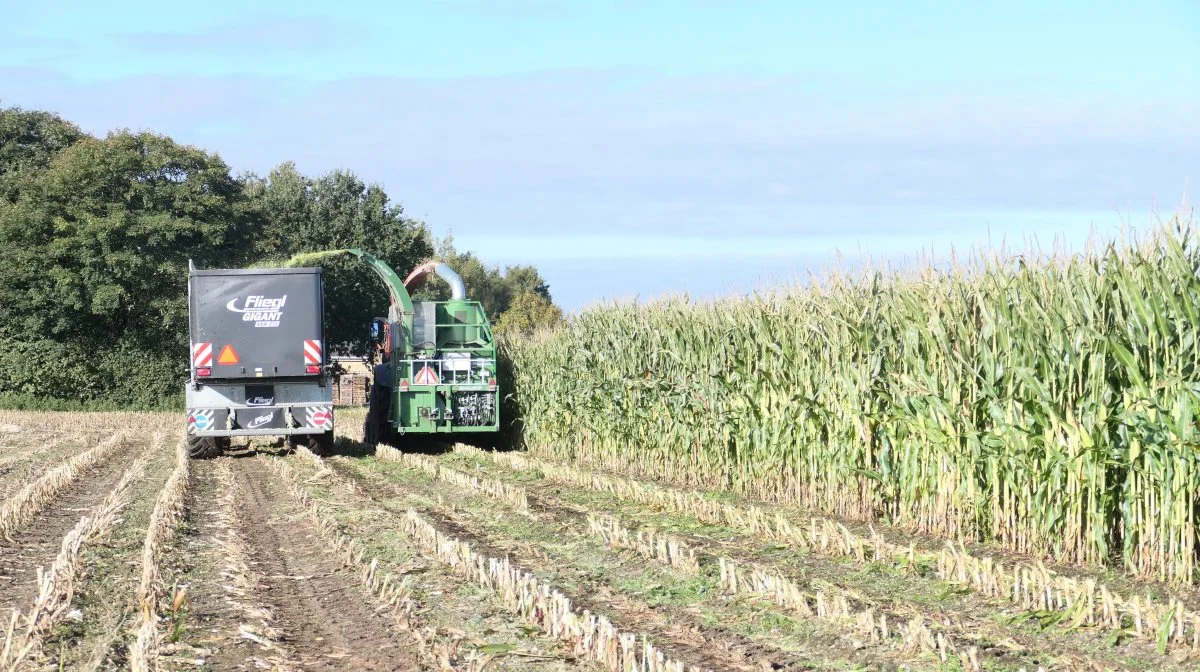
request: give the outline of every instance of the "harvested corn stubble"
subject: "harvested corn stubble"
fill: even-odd
[[[737,505],[711,500],[701,492],[677,489],[534,458],[514,452],[488,452],[461,445],[455,449],[465,454],[488,459],[514,470],[537,470],[547,479],[611,495],[662,510],[681,513],[753,536],[782,542],[825,555],[851,557],[861,563],[872,559],[911,569],[923,565],[934,567],[937,578],[963,585],[984,596],[1005,599],[1026,609],[1042,609],[1070,612],[1069,625],[1132,631],[1136,636],[1200,650],[1200,613],[1187,608],[1178,598],[1169,598],[1165,604],[1148,596],[1125,597],[1093,579],[1073,578],[1054,571],[1039,562],[1004,562],[967,553],[965,547],[948,543],[936,552],[892,543],[873,529],[867,538],[856,534],[843,525],[817,516],[798,524],[799,513],[788,517],[780,512],[773,515],[752,504]]]
[[[183,515],[185,501],[189,485],[190,460],[186,444],[186,438],[181,436],[175,446],[175,465],[158,496],[147,527],[141,558],[141,575],[137,595],[139,614],[135,628],[136,636],[129,648],[130,667],[136,672],[148,672],[153,669],[157,658],[160,635],[157,630],[158,617],[171,590],[163,581],[161,575],[161,562],[165,548],[174,534]]]

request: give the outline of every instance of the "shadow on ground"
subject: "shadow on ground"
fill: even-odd
[[[489,450],[495,448],[495,438],[487,435],[477,436],[463,434],[450,437],[417,435],[397,436],[388,444],[404,452],[437,455],[450,452],[455,444],[462,443]],[[360,441],[342,436],[335,438],[332,454],[350,457],[366,457],[375,455],[375,447]]]

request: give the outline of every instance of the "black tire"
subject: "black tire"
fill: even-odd
[[[320,434],[308,435],[308,447],[310,451],[319,456],[327,456],[333,453],[334,443],[334,432],[331,430]]]
[[[380,443],[388,443],[391,434],[387,416],[390,401],[391,391],[389,387],[380,385],[376,382],[379,378],[378,372],[371,386],[368,410],[364,423],[364,442],[373,447]]]
[[[228,439],[222,440],[217,437],[198,437],[189,435],[187,439],[187,445],[189,457],[193,459],[212,459],[220,456],[229,443]]]
[[[292,450],[303,444],[310,451],[316,455],[322,457],[330,455],[333,451],[334,439],[334,434],[332,430],[319,434],[295,435],[289,437],[288,442]]]

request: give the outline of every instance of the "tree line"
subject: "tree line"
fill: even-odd
[[[386,260],[402,275],[426,258],[442,258],[463,275],[472,297],[482,302],[497,331],[523,331],[556,322],[563,314],[553,303],[548,285],[533,266],[491,267],[472,253],[457,251],[449,237],[436,241],[425,223],[407,216],[379,184],[368,184],[350,171],[336,170],[317,177],[303,175],[288,161],[263,176],[250,173],[235,175],[218,155],[153,132],[116,131],[96,138],[52,112],[0,107],[0,403],[26,404],[35,399],[127,408],[171,408],[179,403],[188,373],[186,283],[189,258],[199,268],[237,268],[286,259],[298,253],[359,246]],[[367,353],[369,320],[387,305],[386,289],[363,264],[345,256],[324,260],[329,350],[358,356]],[[421,298],[445,298],[447,287],[431,282]]]

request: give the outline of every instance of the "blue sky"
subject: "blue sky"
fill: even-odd
[[[1033,240],[1077,245],[1093,229],[1107,233],[1124,224],[1142,228],[1175,210],[1200,173],[1200,2],[835,2],[829,3],[712,0],[572,2],[550,0],[405,2],[28,3],[0,0],[0,104],[55,110],[95,133],[123,127],[155,130],[220,153],[235,169],[262,172],[289,158],[310,174],[344,167],[378,183],[435,231],[497,263],[533,263],[542,268],[558,301],[571,310],[597,300],[683,291],[706,297],[789,280],[834,264],[838,256],[888,258]]]

